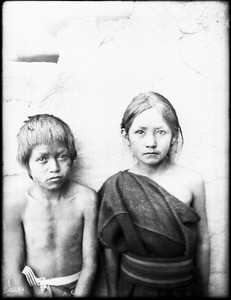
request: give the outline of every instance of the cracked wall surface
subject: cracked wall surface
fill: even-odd
[[[228,8],[225,2],[212,1],[180,2],[161,1],[159,2],[118,2],[117,6],[102,9],[100,5],[85,9],[82,3],[82,13],[75,13],[76,4],[68,2],[65,7],[66,11],[52,19],[53,12],[44,23],[46,33],[54,43],[59,55],[58,63],[36,62],[13,62],[7,59],[7,51],[3,52],[3,161],[4,193],[31,183],[26,175],[16,163],[16,134],[27,116],[40,113],[51,113],[61,118],[69,124],[76,138],[78,153],[78,159],[75,165],[73,176],[80,182],[98,190],[105,179],[119,170],[128,168],[133,160],[120,135],[120,124],[123,112],[133,97],[142,92],[149,91],[156,91],[168,98],[176,109],[184,135],[185,143],[178,162],[200,172],[205,177],[209,228],[211,243],[211,262],[210,295],[214,297],[226,296],[228,292],[228,244],[228,114]],[[99,295],[106,295],[104,279],[100,275],[94,292]],[[21,43],[21,53],[28,54]],[[67,14],[69,4],[71,8]]]

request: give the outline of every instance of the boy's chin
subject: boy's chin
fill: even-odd
[[[64,182],[60,183],[59,183],[48,186],[46,188],[51,191],[56,191],[60,189],[60,187],[61,189],[64,184]]]

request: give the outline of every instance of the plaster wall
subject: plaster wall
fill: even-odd
[[[228,242],[228,76],[228,8],[225,2],[214,1],[176,2],[120,2],[115,6],[109,2],[103,10],[101,4],[85,7],[81,4],[81,13],[67,1],[63,14],[50,13],[49,18],[50,22],[44,24],[47,35],[53,43],[50,52],[57,50],[59,58],[57,63],[37,62],[23,62],[13,61],[7,58],[7,49],[3,54],[3,176],[4,196],[9,190],[16,189],[31,183],[26,175],[16,163],[16,135],[24,120],[31,115],[41,113],[52,113],[64,120],[71,128],[76,138],[78,156],[73,175],[79,181],[97,191],[107,177],[122,169],[128,168],[132,162],[131,154],[123,143],[120,133],[120,124],[123,113],[128,104],[137,94],[147,91],[156,91],[168,98],[176,109],[184,135],[185,143],[178,162],[202,173],[206,184],[207,207],[211,245],[211,263],[210,294],[213,298],[227,296],[228,290]],[[100,281],[95,294],[105,295],[105,284]],[[5,45],[10,44],[10,33],[5,32]],[[27,48],[20,48],[24,55]],[[31,22],[33,15],[27,21]]]

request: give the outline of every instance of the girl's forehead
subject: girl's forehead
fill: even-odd
[[[164,118],[162,114],[157,108],[153,107],[142,112],[138,115],[135,118],[132,124],[132,126],[145,126],[143,127],[151,126],[155,127],[168,126],[169,128],[168,124]]]

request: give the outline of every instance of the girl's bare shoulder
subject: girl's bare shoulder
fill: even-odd
[[[175,165],[173,166],[173,170],[174,176],[175,176],[181,180],[181,182],[183,182],[189,186],[193,189],[196,187],[204,184],[204,179],[202,175],[198,172],[182,165]]]

